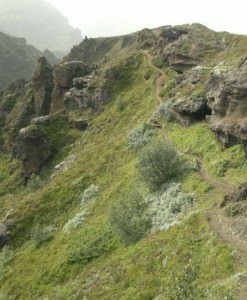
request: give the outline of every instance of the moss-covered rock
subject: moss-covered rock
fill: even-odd
[[[23,172],[24,178],[28,178],[34,173],[38,173],[42,167],[52,155],[52,147],[44,133],[36,126],[32,125],[21,129],[19,134],[15,141],[13,152],[13,156],[21,160],[23,165]]]

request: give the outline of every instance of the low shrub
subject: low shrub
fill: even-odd
[[[34,243],[36,247],[39,247],[46,242],[50,241],[53,238],[55,230],[56,230],[55,226],[51,225],[47,226],[43,226],[40,224],[36,224],[32,230],[31,233],[31,239]]]
[[[80,233],[79,237],[76,238],[68,248],[68,262],[71,263],[78,263],[78,262],[86,264],[92,260],[110,252],[114,248],[116,244],[116,240],[111,230],[107,228],[103,228],[99,230],[85,230]]]
[[[90,187],[85,190],[82,196],[81,200],[81,204],[82,206],[86,205],[93,200],[95,200],[97,196],[99,189],[96,185],[91,185]]]
[[[129,245],[135,243],[145,236],[151,227],[151,221],[147,213],[147,204],[144,199],[141,195],[137,190],[133,190],[127,197],[123,197],[111,205],[109,215],[110,222],[113,229],[120,237],[122,244]]]
[[[88,210],[85,209],[78,213],[64,225],[63,230],[65,233],[69,233],[72,229],[76,229],[79,225],[83,224],[86,219],[87,218],[89,214]]]
[[[120,112],[124,110],[127,106],[128,103],[122,99],[118,99],[116,102],[115,107],[116,107],[116,111]]]
[[[198,288],[196,279],[197,281],[199,271],[199,267],[196,265],[194,265],[191,261],[187,264],[184,265],[178,277],[173,277],[170,284],[166,289],[166,292],[164,293],[165,299],[187,300],[202,299],[205,293],[203,290]]]
[[[5,265],[12,261],[15,255],[14,251],[8,246],[4,246],[0,253],[0,269],[4,268]]]
[[[129,134],[128,138],[128,142],[130,146],[137,150],[139,149],[148,143],[148,142],[154,134],[154,130],[151,126],[147,124],[144,124],[140,127],[136,128]]]
[[[174,121],[175,119],[174,114],[173,105],[171,100],[168,100],[163,103],[159,104],[159,105],[153,114],[151,118],[152,121],[161,120],[159,119],[164,119],[168,121]]]
[[[99,189],[96,185],[92,185],[89,187],[83,192],[81,200],[81,209],[79,213],[78,213],[65,224],[63,228],[63,231],[68,234],[72,229],[75,229],[80,225],[84,223],[86,219],[90,214],[90,204],[93,204],[97,197]]]
[[[33,174],[32,173],[31,177],[28,182],[27,187],[28,191],[34,191],[42,187],[43,183],[44,183],[42,179],[39,175]]]
[[[179,156],[175,148],[169,143],[163,140],[157,139],[143,148],[139,154],[138,168],[142,178],[147,184],[152,191],[158,190],[164,184],[170,181],[178,176],[182,173],[183,165],[183,161]]]
[[[178,221],[186,211],[193,206],[194,200],[194,195],[192,194],[182,192],[181,184],[173,183],[165,185],[161,191],[149,196],[145,200],[149,205],[149,212],[152,225],[151,231],[154,232],[158,231],[167,230],[171,226],[177,223]]]
[[[11,266],[9,266],[9,263],[14,259],[15,255],[14,251],[8,246],[5,245],[1,251],[0,252],[0,280],[4,278],[4,277],[7,273],[7,272],[12,270]],[[0,292],[0,300],[1,298],[1,290]],[[2,298],[5,299],[9,299],[7,298]]]

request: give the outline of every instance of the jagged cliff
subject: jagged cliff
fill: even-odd
[[[244,299],[246,286],[245,280],[246,222],[246,155],[247,151],[246,76],[246,37],[224,33],[217,33],[199,24],[177,26],[165,26],[154,30],[146,29],[130,35],[110,38],[87,39],[73,48],[60,64],[52,67],[43,56],[39,59],[30,81],[18,80],[0,94],[1,151],[0,156],[0,247],[4,247],[0,254],[3,273],[0,272],[0,282],[7,297],[26,299],[206,299]],[[158,141],[175,145],[179,156],[178,163],[184,162],[178,177],[171,177],[169,183],[156,190],[149,189],[140,175],[137,162],[144,151],[154,145],[163,152]],[[124,237],[134,233],[134,240],[126,247],[121,243]],[[235,250],[242,263],[234,257],[231,246]],[[120,230],[115,230],[114,222],[120,222]],[[152,164],[158,168],[163,165],[162,159],[159,164]]]

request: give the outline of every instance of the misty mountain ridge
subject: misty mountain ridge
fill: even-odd
[[[48,49],[56,53],[57,56],[62,56],[74,45],[79,43],[82,39],[81,33],[79,29],[76,29],[69,25],[67,18],[60,13],[53,5],[44,0],[24,0],[20,1],[14,0],[0,0],[0,31],[19,37],[23,37],[28,40],[26,41],[42,51]]]

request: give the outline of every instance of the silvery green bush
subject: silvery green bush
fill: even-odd
[[[89,214],[88,210],[84,209],[86,210],[83,210],[78,213],[64,225],[63,231],[66,233],[68,233],[73,229],[75,229],[84,222]]]
[[[168,121],[174,121],[174,114],[173,105],[171,100],[168,100],[163,103],[159,104],[152,116],[151,119],[151,121],[154,121],[158,119],[164,119]]]
[[[90,215],[91,205],[93,204],[97,197],[99,189],[96,185],[91,185],[84,191],[82,195],[80,205],[81,203],[81,209],[79,213],[78,213],[65,224],[63,228],[63,231],[68,234],[72,229],[76,229],[79,225],[83,224],[88,216]]]
[[[35,244],[38,247],[42,245],[44,243],[50,241],[53,237],[56,230],[55,226],[51,225],[47,226],[43,226],[40,224],[36,224],[32,230],[31,233],[31,239]]]
[[[136,127],[133,131],[132,130],[128,136],[128,142],[130,146],[136,150],[140,149],[142,147],[148,143],[148,142],[154,134],[154,130],[153,129],[150,125],[146,124],[143,124],[143,125],[137,128]]]
[[[194,195],[192,194],[182,192],[181,184],[173,183],[165,185],[161,191],[155,193],[149,196],[145,200],[149,206],[149,212],[152,224],[152,228],[151,231],[153,232],[165,230],[177,223],[184,213],[193,206],[194,200]]]
[[[99,189],[96,185],[91,185],[90,187],[85,190],[82,196],[81,200],[81,204],[82,206],[86,205],[91,201],[96,199]]]

